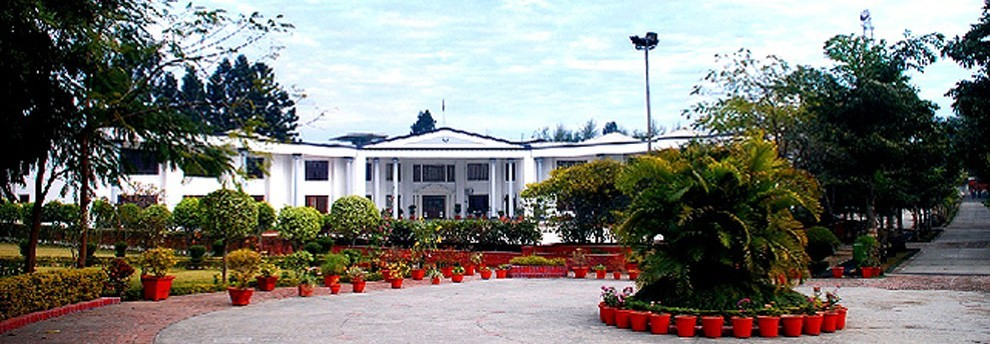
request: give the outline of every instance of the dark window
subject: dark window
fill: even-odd
[[[413,168],[413,181],[416,182],[421,182],[422,180],[422,165],[414,165]]]
[[[449,182],[455,182],[455,166],[453,165],[448,165],[446,166],[447,170],[446,181]]]
[[[489,202],[488,195],[469,195],[468,198],[468,206],[467,213],[472,215],[479,216],[487,214],[489,207]]]
[[[137,175],[155,175],[159,173],[158,165],[159,165],[157,160],[152,152],[133,149],[121,149],[121,157],[122,169],[126,174]]]
[[[423,176],[422,178],[424,182],[443,182],[446,180],[445,175],[446,170],[444,165],[423,165]]]
[[[305,180],[310,181],[325,181],[329,180],[329,161],[321,160],[314,161],[305,161]]]
[[[505,181],[515,181],[516,177],[515,164],[512,164],[508,163],[506,164],[505,165]]]
[[[328,213],[329,196],[309,196],[309,195],[305,197],[306,206],[311,207],[319,211],[324,214]]]
[[[366,165],[366,171],[365,180],[368,181],[372,181],[372,172],[373,174],[372,168],[372,164],[368,163]]]
[[[257,202],[260,202],[265,201],[265,196],[263,195],[251,195],[252,199],[253,199]]]
[[[248,157],[246,160],[247,165],[246,167],[247,177],[253,179],[259,179],[264,178],[264,158],[256,157]]]
[[[20,194],[18,197],[19,204],[20,203],[28,203],[30,199],[28,194]]]
[[[485,181],[489,180],[489,166],[486,164],[467,164],[467,181]]]
[[[386,177],[386,181],[393,181],[393,174],[394,164],[390,163],[387,166]],[[401,182],[402,181],[401,164],[398,165],[399,171],[399,182]]]
[[[576,160],[559,160],[557,161],[556,162],[556,168],[565,168],[584,163],[586,161]]]

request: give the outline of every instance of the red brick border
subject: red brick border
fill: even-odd
[[[87,310],[120,303],[122,299],[115,297],[106,297],[64,306],[42,311],[35,312],[8,319],[0,322],[0,334],[37,322],[62,316],[68,314]]]

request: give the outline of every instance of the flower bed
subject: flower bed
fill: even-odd
[[[563,278],[567,277],[567,268],[564,266],[535,266],[513,265],[507,274],[511,278]]]

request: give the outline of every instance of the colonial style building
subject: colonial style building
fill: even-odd
[[[139,150],[125,150],[124,158],[134,166],[124,186],[104,186],[95,188],[96,196],[117,202],[122,200],[122,195],[133,195],[150,186],[160,190],[164,198],[158,200],[172,208],[185,197],[198,197],[220,188],[239,184],[244,191],[257,199],[267,201],[274,207],[309,205],[325,213],[335,200],[346,195],[360,195],[368,197],[380,208],[399,215],[427,218],[452,218],[457,215],[495,216],[499,214],[516,214],[520,205],[519,194],[528,184],[545,180],[553,169],[599,159],[623,159],[646,151],[647,143],[616,132],[583,142],[571,143],[531,141],[517,142],[449,128],[441,128],[427,133],[396,137],[369,142],[342,142],[334,144],[249,142],[234,164],[245,173],[237,177],[192,176],[156,163],[144,163]],[[677,147],[698,136],[694,132],[682,130],[654,138],[653,149]],[[23,200],[33,201],[32,182],[17,191]],[[73,202],[74,193],[69,192],[61,201]]]

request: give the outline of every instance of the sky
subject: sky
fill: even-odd
[[[575,130],[590,119],[600,127],[613,120],[623,129],[645,131],[646,119],[643,52],[635,50],[628,37],[652,31],[658,33],[660,43],[649,55],[652,116],[657,124],[669,130],[691,124],[682,111],[703,99],[689,94],[709,70],[718,68],[714,56],[748,48],[758,57],[774,54],[792,65],[828,66],[821,50],[826,39],[839,34],[862,34],[860,12],[869,9],[876,39],[899,40],[907,29],[918,35],[936,31],[950,37],[964,34],[981,17],[982,0],[795,1],[783,0],[748,1],[744,0],[581,1],[506,0],[498,1],[445,1],[198,0],[197,4],[243,13],[259,12],[270,17],[280,14],[296,27],[289,32],[269,36],[264,44],[281,46],[275,55],[248,50],[248,58],[272,65],[278,82],[297,95],[300,139],[317,144],[347,133],[377,133],[392,136],[408,134],[420,111],[430,110],[438,125],[514,140],[530,139],[539,128],[561,125]],[[941,60],[911,78],[921,97],[939,104],[939,116],[951,116],[951,99],[943,96],[956,82],[972,75],[950,60]]]

